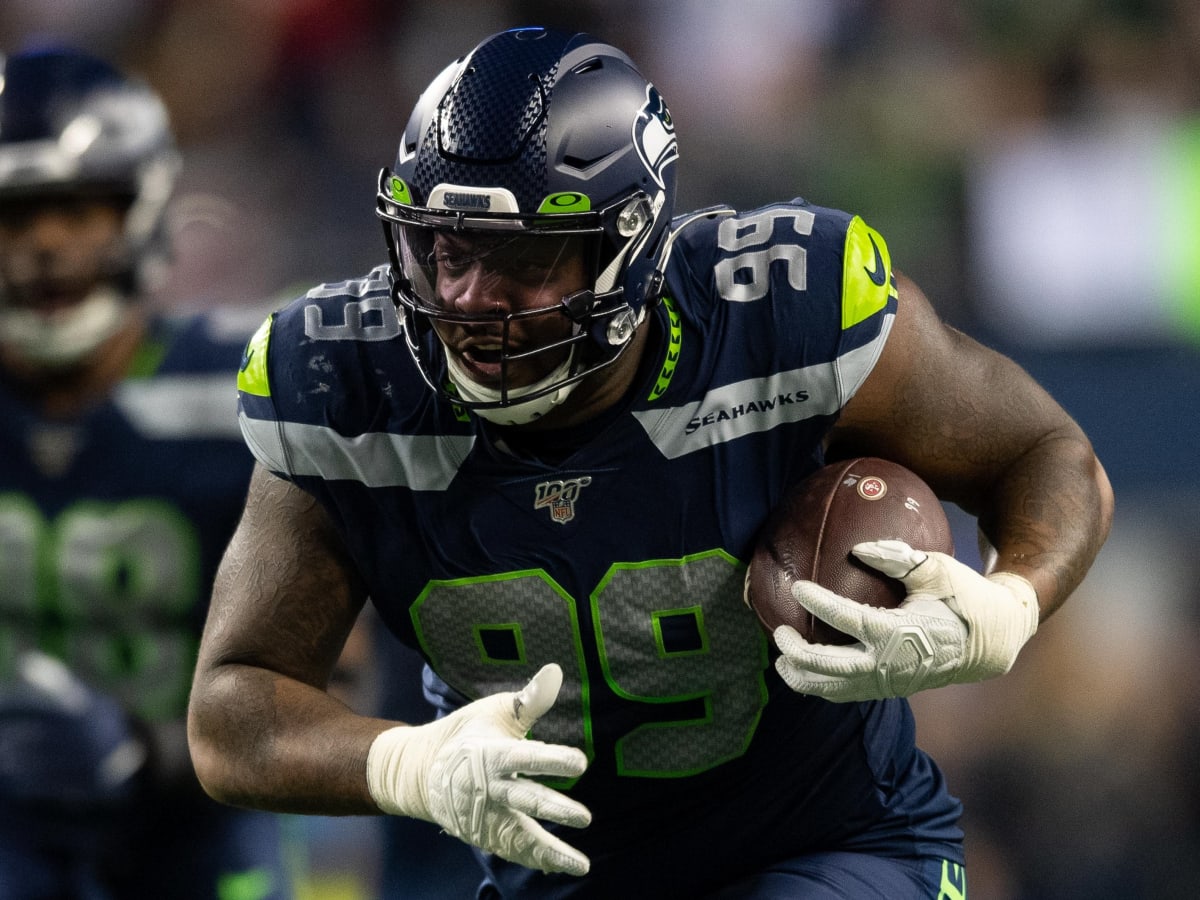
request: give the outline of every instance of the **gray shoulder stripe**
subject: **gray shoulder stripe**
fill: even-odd
[[[239,416],[243,437],[258,461],[271,470],[297,476],[317,476],[330,480],[352,480],[370,487],[406,487],[416,490],[445,490],[474,445],[473,436],[449,436],[401,435],[383,432],[370,432],[352,437],[342,436],[329,427],[251,418],[243,413]]]
[[[242,436],[255,459],[266,468],[274,472],[291,473],[291,468],[287,462],[287,458],[283,444],[282,429],[278,422],[250,418],[243,413],[238,413],[238,420]]]
[[[702,400],[676,407],[635,412],[636,417],[651,440],[666,458],[672,459],[751,434],[766,432],[780,425],[837,412],[859,388],[875,364],[890,329],[891,319],[889,315],[879,336],[868,344],[844,354],[835,361],[727,384],[711,390]]]
[[[878,360],[889,335],[895,319],[894,312],[885,315],[881,323],[880,332],[873,340],[864,346],[848,352],[835,360],[834,365],[837,371],[839,390],[841,396],[840,405],[844,405],[854,395],[873,369]]]
[[[216,375],[161,376],[150,379],[126,381],[117,386],[113,398],[115,405],[139,433],[152,439],[201,439],[205,438],[234,440],[238,439],[236,381],[232,374],[224,373]]]

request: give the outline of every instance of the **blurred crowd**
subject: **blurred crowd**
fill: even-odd
[[[0,52],[40,40],[70,40],[144,76],[166,100],[185,160],[172,219],[177,261],[159,302],[182,310],[220,303],[266,308],[313,283],[359,275],[386,258],[373,196],[378,170],[390,163],[414,97],[444,63],[489,33],[520,24],[557,24],[591,32],[628,50],[673,109],[681,150],[680,209],[727,203],[744,208],[795,195],[859,213],[888,238],[896,265],[917,279],[947,320],[1024,360],[1090,431],[1117,490],[1114,536],[1076,597],[1042,628],[1009,677],[980,685],[945,689],[915,698],[920,741],[945,767],[952,787],[966,802],[971,900],[1192,897],[1200,874],[1200,653],[1200,567],[1192,545],[1200,529],[1200,470],[1194,449],[1199,406],[1200,139],[1177,157],[1165,195],[1182,206],[1170,233],[1186,276],[1172,293],[1141,270],[1110,292],[1092,291],[1064,330],[1038,343],[1039,308],[1054,309],[1059,289],[1036,293],[1021,276],[1036,269],[1019,255],[988,262],[998,245],[979,229],[1004,227],[1059,255],[1066,272],[1091,245],[1096,266],[1140,245],[1160,220],[1146,191],[1130,191],[1122,158],[1081,187],[1097,204],[1082,236],[1057,233],[1045,220],[1075,201],[1044,180],[1035,206],[982,192],[988,181],[989,162],[1011,147],[1066,134],[1085,157],[1115,135],[1200,135],[1200,4],[1190,0],[578,0],[574,3],[453,0],[7,0],[0,7]],[[960,557],[974,555],[974,527],[961,519]]]

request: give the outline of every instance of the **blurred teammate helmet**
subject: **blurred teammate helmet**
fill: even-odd
[[[50,365],[70,364],[87,355],[120,327],[134,298],[153,288],[164,272],[168,258],[165,212],[180,164],[164,105],[149,87],[121,73],[107,63],[75,49],[54,47],[26,51],[0,58],[0,209],[19,220],[41,204],[98,198],[117,201],[124,209],[121,238],[75,278],[95,285],[82,301],[64,308],[48,308],[38,298],[56,288],[28,262],[19,265],[0,257],[0,342],[16,347],[27,358]]]
[[[519,28],[493,35],[441,72],[420,97],[405,130],[393,168],[382,171],[376,200],[390,252],[393,297],[401,314],[408,346],[427,383],[436,391],[487,418],[508,423],[529,422],[563,400],[580,379],[614,361],[625,348],[661,285],[664,248],[674,205],[677,148],[672,120],[661,96],[622,51],[591,36],[537,28]],[[584,255],[584,286],[535,309],[464,313],[439,298],[434,243],[440,236],[464,237],[502,255],[552,258],[568,245]],[[495,329],[500,344],[498,384],[483,385],[468,377],[434,332],[434,322]],[[526,323],[557,317],[568,324],[563,337],[539,346],[511,340]],[[518,362],[538,358],[562,360],[534,384],[515,385],[508,373]]]

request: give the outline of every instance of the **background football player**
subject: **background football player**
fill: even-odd
[[[198,636],[214,571],[244,499],[251,461],[239,439],[232,401],[232,379],[247,334],[219,315],[165,318],[149,301],[169,259],[165,216],[179,162],[164,106],[149,88],[87,53],[51,46],[0,57],[0,419],[0,746],[0,898],[288,897],[275,816],[217,806],[200,791],[188,757],[183,719]]]
[[[965,891],[959,804],[915,738],[908,693],[1006,673],[1038,626],[1081,581],[1111,526],[1112,491],[1086,437],[1059,405],[1012,362],[940,323],[919,288],[893,268],[885,240],[858,217],[795,199],[744,212],[721,208],[675,216],[675,127],[663,98],[621,50],[588,36],[527,27],[492,36],[444,70],[419,99],[376,196],[391,260],[358,280],[321,285],[267,319],[238,378],[243,432],[258,461],[243,519],[220,568],[197,667],[188,723],[192,752],[205,788],[223,801],[298,812],[385,813],[430,820],[480,849],[488,883],[481,896],[931,898]],[[775,633],[776,654],[742,600],[744,568],[760,526],[788,487],[835,454],[880,455],[904,464],[977,519],[997,555],[987,575],[947,557],[880,540],[860,547],[862,560],[905,582],[908,600],[885,614],[804,582],[796,598],[859,639],[852,647],[808,645],[786,626]],[[325,692],[330,671],[367,597],[385,626],[428,659],[447,715],[420,726],[356,715]]]

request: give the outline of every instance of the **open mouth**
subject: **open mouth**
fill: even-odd
[[[472,378],[482,384],[499,384],[501,379],[503,350],[502,344],[497,342],[472,344],[459,349],[457,353],[460,363]]]
[[[502,358],[502,347],[498,344],[492,345],[479,345],[468,348],[464,352],[464,357],[472,361],[481,365],[499,365]]]

